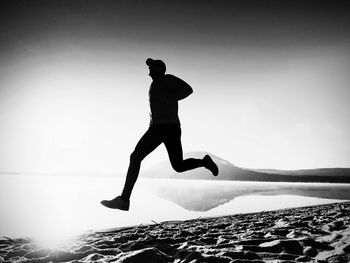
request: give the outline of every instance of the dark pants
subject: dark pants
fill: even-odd
[[[139,141],[130,157],[130,162],[122,195],[122,199],[129,200],[133,188],[138,176],[142,160],[162,143],[165,144],[171,164],[175,171],[182,172],[204,166],[202,159],[197,159],[191,158],[184,160],[183,155],[181,141],[181,129],[180,125],[174,124],[164,124],[160,125],[151,125],[149,128]]]

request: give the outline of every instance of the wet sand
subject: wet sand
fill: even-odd
[[[40,246],[30,239],[12,239],[4,237],[0,239],[0,262],[100,262],[137,263],[158,262],[193,263],[206,262],[210,263],[253,262],[350,262],[350,202],[342,203],[247,214],[243,214],[212,218],[202,218],[185,221],[171,221],[133,227],[88,233],[75,238],[71,240],[63,246],[52,248]]]

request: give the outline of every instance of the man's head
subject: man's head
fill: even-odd
[[[166,70],[166,66],[164,62],[161,60],[154,60],[150,58],[149,57],[146,61],[146,63],[149,67],[150,72],[149,74],[153,79],[157,77],[162,76],[164,75]]]

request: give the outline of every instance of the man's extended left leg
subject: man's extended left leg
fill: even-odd
[[[162,139],[160,131],[157,127],[150,127],[147,131],[142,137],[137,144],[134,151],[130,156],[130,162],[122,194],[111,200],[104,200],[100,203],[103,205],[110,208],[124,210],[129,210],[130,196],[133,189],[135,183],[138,177],[141,163],[144,158],[162,143]]]

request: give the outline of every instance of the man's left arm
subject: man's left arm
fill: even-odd
[[[184,99],[193,93],[193,88],[192,90],[191,86],[181,79],[177,77],[171,75],[167,75],[169,76],[169,79],[167,79],[171,82],[172,94],[176,99],[176,100],[180,100]]]

